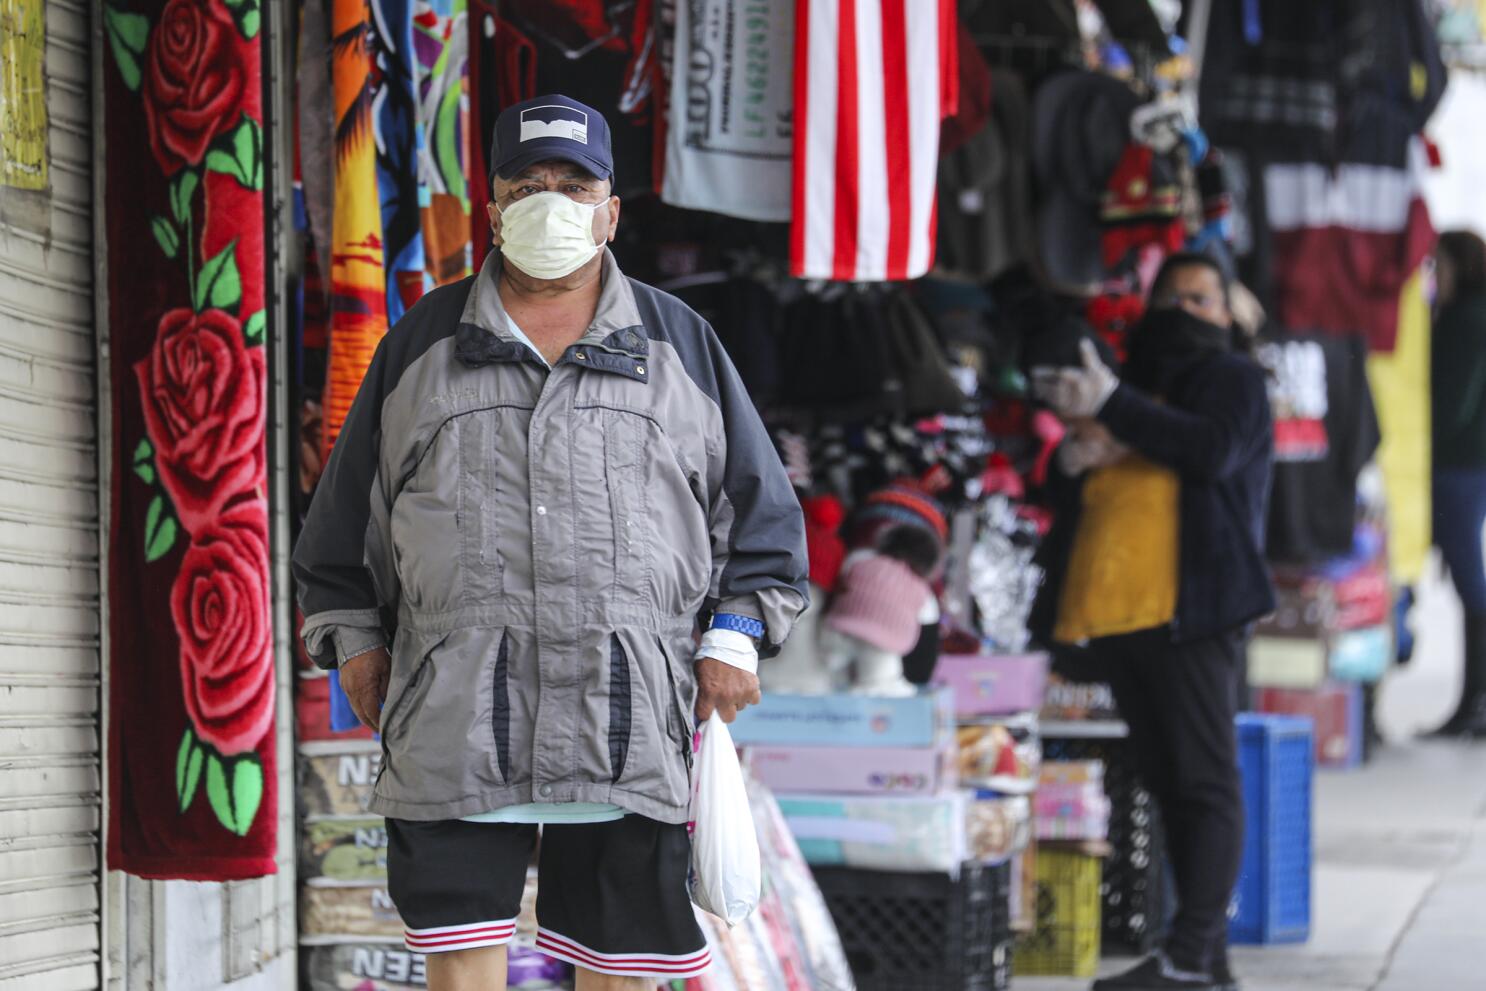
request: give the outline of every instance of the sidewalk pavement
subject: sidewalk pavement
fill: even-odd
[[[1486,988],[1486,745],[1414,739],[1419,730],[1442,721],[1459,689],[1459,607],[1432,574],[1423,590],[1415,627],[1421,635],[1414,663],[1390,675],[1380,691],[1377,718],[1387,741],[1359,771],[1319,771],[1315,794],[1314,875],[1311,940],[1300,946],[1234,947],[1232,963],[1245,991],[1468,991]],[[1084,991],[1087,980],[1015,977],[1012,991]],[[1116,973],[1134,961],[1105,959],[1100,974]]]

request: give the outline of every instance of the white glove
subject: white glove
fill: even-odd
[[[1095,416],[1118,386],[1119,379],[1100,359],[1092,341],[1086,339],[1081,342],[1082,368],[1075,368],[1042,366],[1032,369],[1034,394],[1064,419],[1081,419]]]
[[[1072,429],[1059,447],[1056,455],[1063,472],[1071,477],[1077,477],[1090,470],[1104,467],[1117,463],[1129,453],[1129,449],[1114,438],[1107,430],[1100,428],[1082,430]]]

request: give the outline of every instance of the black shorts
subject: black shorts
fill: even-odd
[[[609,823],[543,825],[537,903],[539,950],[580,967],[605,974],[668,980],[698,976],[710,966],[710,955],[686,889],[691,846],[685,825],[663,824],[632,813]],[[419,822],[387,818],[389,892],[403,919],[407,948],[424,954],[506,944],[513,938],[537,825],[461,821]]]

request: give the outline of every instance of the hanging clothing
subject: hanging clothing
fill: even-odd
[[[1336,334],[1361,334],[1375,351],[1392,352],[1398,335],[1398,297],[1407,281],[1437,240],[1423,196],[1423,176],[1429,165],[1421,138],[1410,139],[1408,163],[1403,168],[1377,161],[1347,161],[1335,167],[1314,163],[1269,164],[1263,175],[1271,241],[1276,317],[1285,326],[1320,330]]]
[[[940,160],[938,179],[937,271],[977,281],[989,280],[1026,261],[1031,243],[1031,184],[1029,166],[1030,110],[1025,86],[1018,75],[1002,70],[991,70],[991,119]]]
[[[1367,359],[1368,377],[1375,401],[1382,439],[1376,459],[1383,475],[1389,519],[1388,559],[1390,575],[1401,584],[1413,584],[1421,577],[1430,553],[1431,451],[1429,366],[1432,328],[1421,271],[1408,282],[1398,302],[1400,329],[1393,353],[1371,353]]]
[[[421,209],[425,191],[421,183],[420,160],[424,152],[424,134],[418,118],[414,79],[413,22],[412,0],[372,0],[375,37],[376,93],[373,112],[375,121],[377,178],[382,214],[388,322],[394,325],[431,284],[426,272]]]
[[[496,100],[487,113],[545,93],[560,93],[602,112],[610,129],[616,195],[626,197],[651,192],[653,124],[652,97],[656,77],[654,20],[652,0],[624,4],[603,0],[567,0],[561,3],[508,3],[499,5],[501,16],[495,19],[493,48],[487,49],[494,64],[482,66],[482,73],[495,79]]]
[[[935,184],[941,119],[957,106],[956,16],[952,0],[916,4],[903,0],[798,0],[796,25],[794,161],[790,272],[799,278],[868,281],[915,279],[932,266],[935,222]]]
[[[366,0],[334,0],[332,11],[333,62],[332,85],[335,110],[335,165],[330,278],[331,302],[331,335],[323,407],[322,453],[326,458],[347,416],[375,350],[388,327],[382,216],[378,195],[376,149],[373,120],[374,84],[371,54],[372,32]]]
[[[1362,339],[1321,336],[1290,336],[1261,346],[1258,359],[1270,371],[1269,394],[1275,422],[1275,475],[1270,500],[1267,551],[1270,561],[1310,565],[1346,554],[1352,549],[1356,511],[1358,474],[1376,453],[1381,438],[1366,369],[1366,346]]]
[[[417,102],[417,123],[423,137],[418,163],[421,220],[427,279],[433,285],[444,285],[467,277],[471,273],[470,206],[464,161],[467,145],[471,139],[469,107],[465,96],[468,84],[467,0],[415,0],[413,24],[414,83]]]
[[[794,0],[755,0],[744,6],[727,0],[683,0],[676,4],[675,40],[671,74],[662,200],[678,207],[716,212],[755,221],[789,221],[792,155]]]

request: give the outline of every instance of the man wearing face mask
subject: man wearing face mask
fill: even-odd
[[[1161,809],[1179,905],[1164,947],[1125,974],[1094,982],[1097,990],[1237,988],[1226,953],[1226,912],[1241,858],[1243,818],[1233,725],[1246,626],[1274,609],[1274,596],[1262,548],[1273,455],[1273,430],[1265,377],[1259,366],[1236,347],[1225,276],[1207,256],[1184,254],[1170,257],[1153,284],[1147,315],[1130,333],[1127,362],[1117,378],[1086,340],[1080,367],[1034,369],[1035,393],[1069,424],[1069,435],[1056,456],[1063,504],[1043,552],[1047,579],[1033,615],[1034,630],[1043,642],[1085,645],[1098,675],[1108,680],[1129,730],[1133,759]]]
[[[537,946],[579,968],[578,991],[642,988],[703,973],[710,960],[687,895],[689,802],[693,728],[716,711],[725,722],[759,698],[756,661],[777,651],[806,600],[804,521],[792,487],[732,364],[708,325],[677,299],[625,278],[608,248],[619,219],[607,125],[596,110],[550,95],[510,107],[499,116],[492,155],[494,252],[476,277],[429,294],[382,340],[324,473],[294,556],[307,648],[320,666],[336,667],[358,717],[380,731],[385,752],[369,809],[387,817],[389,890],[405,922],[407,947],[425,955],[432,991],[505,988],[507,944],[514,933],[527,867],[541,826]]]

